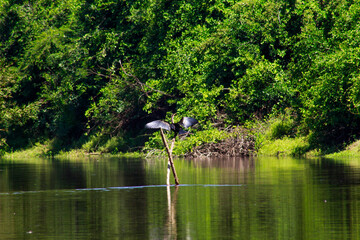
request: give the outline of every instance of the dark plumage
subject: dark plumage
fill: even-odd
[[[150,122],[145,125],[145,128],[152,129],[164,129],[168,131],[174,131],[175,133],[175,137],[177,134],[181,135],[187,133],[187,132],[183,130],[183,128],[187,128],[194,125],[198,123],[199,122],[195,119],[190,117],[183,117],[178,123],[174,123],[173,120],[173,119],[174,114],[172,117],[172,123],[169,123],[161,120],[157,120]]]

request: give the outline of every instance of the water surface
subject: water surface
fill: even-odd
[[[181,186],[166,187],[166,164],[164,159],[123,159],[119,158],[103,159],[86,158],[81,160],[27,159],[12,161],[0,159],[0,239],[357,239],[360,235],[360,160],[354,159],[344,161],[295,159],[291,158],[232,158],[200,160],[174,160]]]

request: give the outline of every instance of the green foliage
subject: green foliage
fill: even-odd
[[[7,143],[6,144],[6,139],[2,138],[0,138],[0,157],[4,155],[8,150],[9,152],[9,147]]]
[[[123,153],[127,152],[128,153],[136,151],[134,150],[139,150],[139,146],[143,145],[145,140],[143,136],[136,136],[134,137],[132,133],[128,131],[120,132],[116,136],[112,136],[106,133],[108,131],[98,131],[91,135],[86,138],[80,140],[75,144],[79,149],[83,150],[87,153],[94,153],[92,152],[101,153],[110,153],[114,154],[122,152]]]
[[[109,138],[106,135],[102,134],[100,132],[90,136],[87,142],[82,145],[81,148],[85,150],[87,152],[92,153],[90,152],[95,152],[99,151],[99,148],[107,142]]]
[[[261,147],[258,151],[259,156],[260,155],[275,156],[302,156],[306,154],[310,149],[309,140],[305,137],[298,137],[294,138],[284,137],[285,138],[278,139],[271,141],[268,140],[264,142],[263,143]]]
[[[344,150],[326,155],[327,158],[336,159],[342,159],[347,161],[351,159],[358,160],[358,159],[360,156],[360,140],[358,140],[348,145]]]
[[[96,100],[94,98],[90,106],[85,112],[85,116],[89,121],[88,128],[105,127],[108,132],[115,134],[122,130],[125,125],[132,120],[136,119],[142,112],[141,109],[141,93],[136,89],[132,88],[130,83],[124,79],[125,77],[114,76],[114,78],[110,78],[110,81],[103,87],[100,90]]]
[[[249,113],[254,114],[260,119],[270,113],[275,106],[279,108],[283,109],[287,106],[292,95],[292,91],[286,78],[285,73],[278,64],[270,62],[266,60],[262,60],[251,68],[249,68],[245,75],[235,83],[228,96],[228,102],[227,106],[228,110],[238,118],[244,120],[249,117]]]
[[[207,129],[209,130],[197,131],[190,131],[193,132],[189,136],[183,139],[179,139],[177,136],[173,151],[173,154],[179,156],[192,151],[192,149],[205,143],[216,142],[230,137],[230,133],[216,129]],[[159,131],[155,132],[145,144],[144,150],[152,153],[153,154],[159,154],[160,151],[164,151],[165,147],[162,141],[161,136]],[[168,138],[168,144],[170,144],[172,139],[172,134]]]
[[[311,85],[302,95],[304,106],[301,108],[303,116],[303,120],[310,129],[323,137],[323,141],[329,141],[325,138],[329,138],[336,143],[336,138],[341,141],[346,140],[351,135],[358,131],[360,118],[359,117],[357,103],[357,97],[355,97],[354,92],[358,92],[357,85],[357,80],[359,73],[359,63],[357,55],[351,49],[348,53],[343,50],[339,50],[331,54],[328,54],[321,59],[317,59],[309,71],[305,73],[305,79],[311,80]]]
[[[146,152],[151,152],[151,154],[159,154],[160,151],[165,151],[165,147],[162,141],[161,136],[159,131],[158,131],[151,135],[149,139],[145,144],[145,145],[143,149]]]
[[[246,128],[253,129],[252,133],[255,137],[255,149],[257,150],[257,154],[262,155],[266,155],[277,156],[281,155],[286,156],[290,155],[295,156],[302,156],[306,154],[315,147],[311,145],[311,141],[309,136],[303,136],[296,131],[297,125],[297,119],[295,114],[294,116],[294,111],[290,109],[285,109],[285,113],[272,114],[269,119],[263,122],[261,121],[249,122],[246,124]]]
[[[126,152],[127,149],[124,149],[124,145],[127,143],[125,143],[123,138],[119,137],[114,137],[110,139],[103,145],[105,146],[100,147],[99,150],[100,152],[113,153],[117,153],[120,151]]]
[[[224,131],[223,131],[216,129],[208,129],[210,130],[199,131],[190,136],[183,140],[176,143],[174,149],[173,153],[176,155],[182,155],[188,152],[192,152],[192,149],[205,143],[216,142],[227,138],[230,137],[230,134]]]
[[[245,128],[252,129],[251,134],[255,135],[255,149],[262,152],[265,145],[265,149],[267,145],[276,143],[278,139],[279,140],[283,139],[289,139],[288,142],[292,138],[298,139],[296,135],[296,120],[292,113],[290,109],[286,109],[286,112],[284,113],[273,115],[267,120],[263,122],[259,121],[248,122],[245,124]],[[269,155],[274,155],[273,153]]]
[[[359,68],[359,34],[360,6],[348,0],[326,1],[245,0],[237,1],[156,1],[140,0],[125,1],[105,0],[101,1],[57,0],[15,1],[5,0],[0,3],[0,125],[3,130],[1,137],[10,149],[25,147],[45,139],[57,139],[59,148],[66,148],[73,143],[90,136],[88,144],[83,147],[90,151],[105,151],[109,152],[128,151],[126,145],[134,147],[136,142],[141,147],[145,139],[131,140],[140,134],[148,112],[155,117],[169,117],[170,112],[196,117],[206,130],[226,114],[225,123],[243,124],[250,119],[263,119],[275,113],[285,112],[288,107],[296,111],[297,120],[293,122],[272,123],[273,140],[286,136],[296,127],[301,128],[303,134],[311,133],[313,143],[337,145],[359,136],[360,91]],[[159,135],[155,135],[146,148],[158,148]],[[192,148],[184,147],[179,154]],[[199,143],[195,139],[191,146]]]
[[[285,136],[290,136],[290,137],[294,135],[295,122],[293,118],[292,118],[290,114],[283,115],[278,117],[272,118],[268,121],[269,126],[265,133],[266,137],[267,138],[271,140],[279,139]]]

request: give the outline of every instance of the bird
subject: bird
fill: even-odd
[[[182,135],[188,133],[187,131],[183,130],[183,128],[187,128],[192,126],[198,123],[198,122],[195,118],[189,117],[183,117],[179,122],[175,123],[174,122],[174,117],[176,113],[172,115],[171,119],[172,123],[169,123],[165,121],[160,120],[156,120],[148,123],[145,125],[145,128],[150,129],[164,129],[168,131],[174,131],[175,133],[175,137],[174,135],[175,138],[177,134]]]

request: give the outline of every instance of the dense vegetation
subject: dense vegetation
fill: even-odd
[[[34,0],[2,0],[0,5],[0,143],[3,150],[23,148],[35,143],[49,141],[55,150],[71,146],[85,146],[90,150],[95,150],[102,144],[110,144],[113,151],[131,151],[144,144],[143,126],[146,121],[156,118],[168,118],[173,112],[198,118],[203,129],[209,129],[213,123],[232,125],[244,124],[247,120],[264,119],[270,116],[288,116],[292,124],[284,134],[309,136],[314,146],[318,147],[338,145],[359,137],[360,111],[360,5],[353,0],[291,0],[244,0],[240,1],[224,0],[169,1],[153,0]],[[111,142],[107,142],[112,136],[117,138]]]

